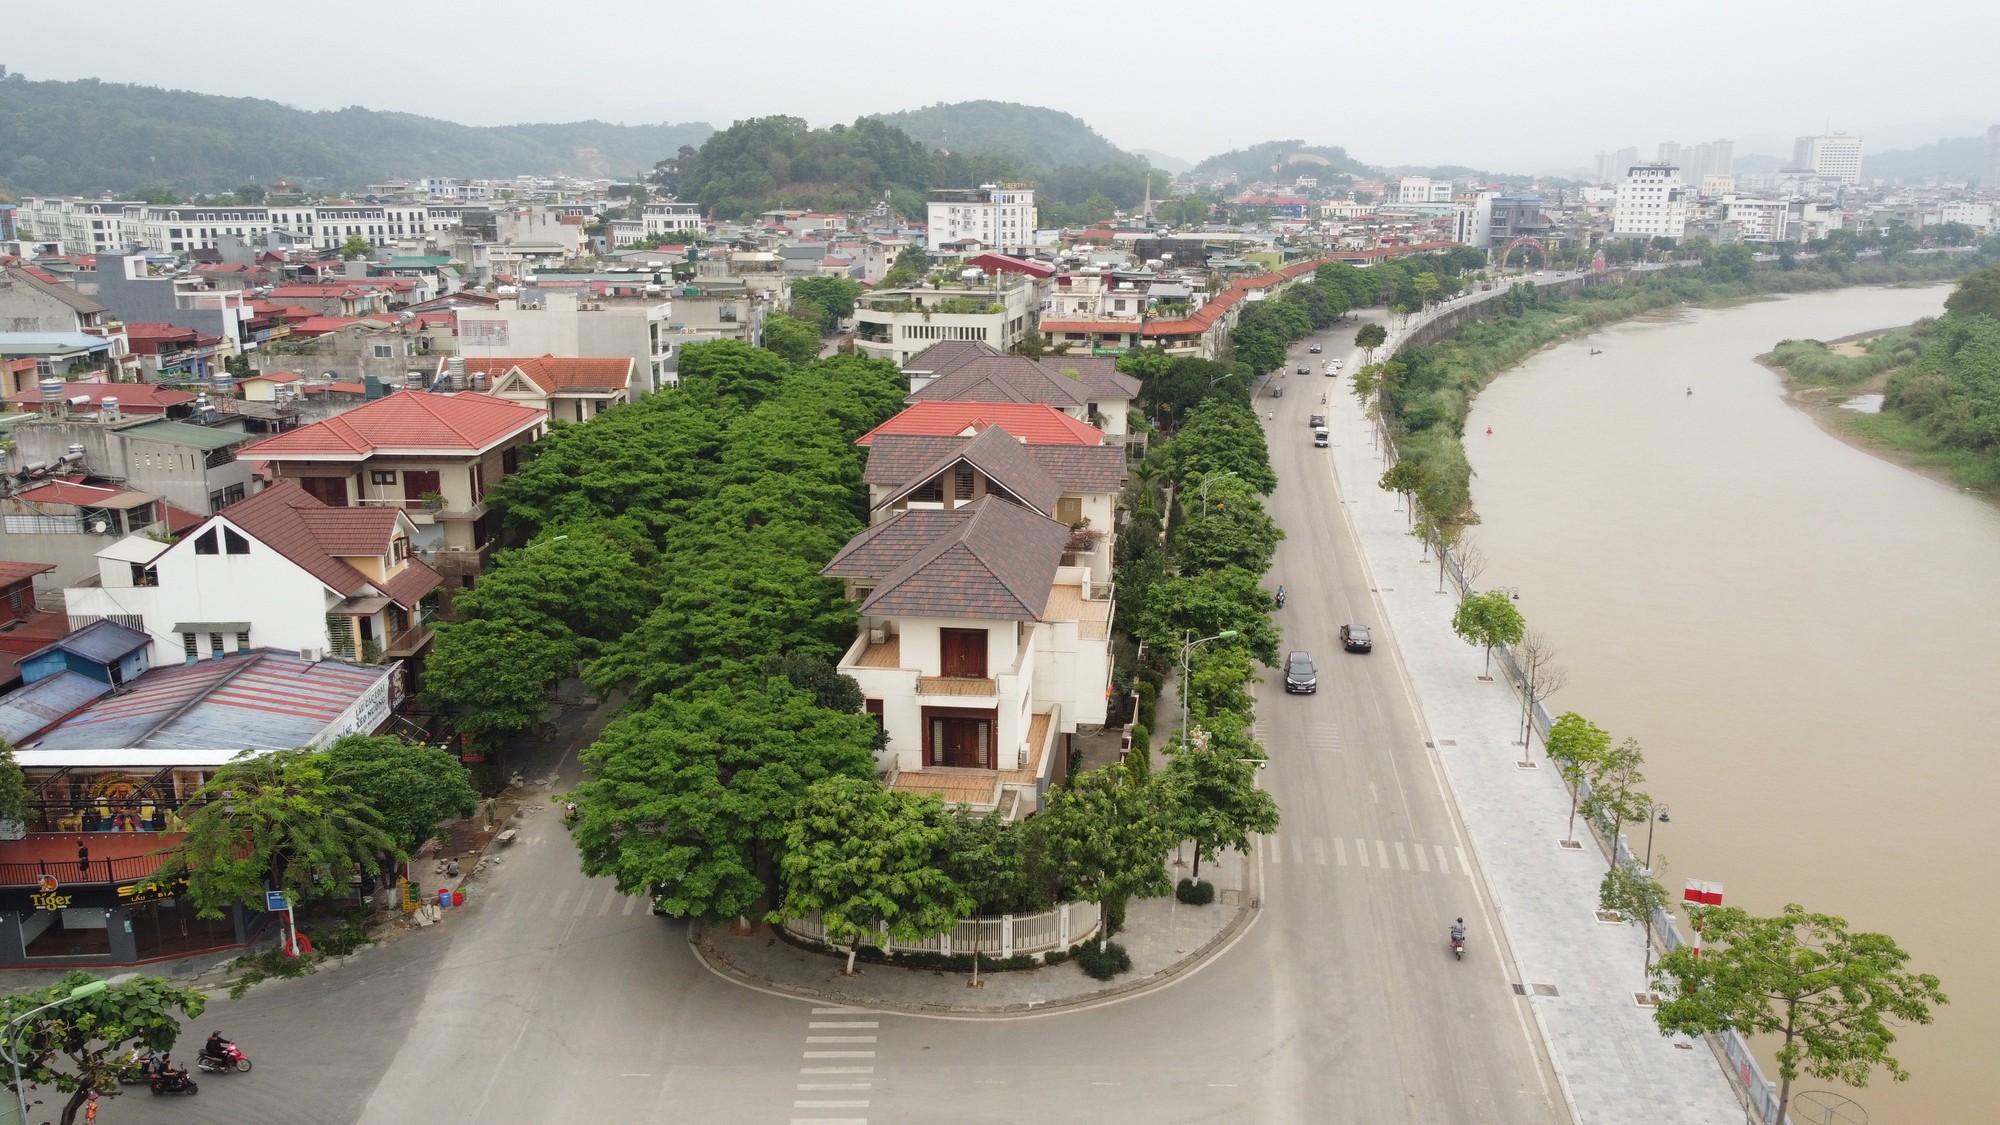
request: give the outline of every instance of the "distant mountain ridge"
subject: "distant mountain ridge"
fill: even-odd
[[[1950,182],[1969,182],[1983,179],[1987,140],[1981,136],[1942,139],[1919,147],[1864,154],[1861,167],[1864,180],[1882,179],[1893,182],[1916,183],[1929,181]],[[1988,188],[2000,185],[1981,184]]]
[[[1298,139],[1269,141],[1249,147],[1211,156],[1197,163],[1191,173],[1196,176],[1232,173],[1245,180],[1285,180],[1301,175],[1313,175],[1328,172],[1358,176],[1373,176],[1381,174],[1381,170],[1353,158],[1342,147],[1309,145]]]
[[[86,79],[74,81],[33,81],[10,73],[0,80],[0,187],[17,194],[122,194],[148,187],[167,187],[184,193],[227,191],[240,184],[266,184],[283,179],[321,190],[345,190],[388,179],[424,176],[485,177],[557,173],[628,178],[687,145],[698,145],[715,130],[705,123],[626,126],[595,122],[476,127],[415,115],[361,109],[309,112],[264,99],[227,97]]]
[[[977,100],[957,103],[941,103],[917,109],[868,116],[897,128],[913,139],[950,152],[1005,155],[1035,167],[1123,165],[1136,166],[1145,162],[1141,157],[1121,149],[1076,116],[1049,108],[989,100]]]

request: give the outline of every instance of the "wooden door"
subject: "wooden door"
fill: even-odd
[[[987,678],[987,630],[942,628],[940,634],[941,674],[946,677]]]
[[[935,716],[930,719],[931,750],[930,764],[937,766],[971,768],[988,768],[991,764],[990,746],[992,725],[989,719]]]

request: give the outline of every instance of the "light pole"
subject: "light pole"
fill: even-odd
[[[1201,491],[1202,501],[1202,513],[1205,518],[1207,512],[1207,488],[1211,479],[1222,479],[1237,476],[1239,471],[1233,470],[1219,472],[1212,472],[1203,474]]]
[[[14,1026],[35,1015],[64,1003],[97,995],[106,992],[110,987],[107,981],[95,980],[76,987],[67,995],[16,1016],[8,1021],[0,1038],[0,1049],[4,1049],[12,1069],[14,1084],[17,1095],[21,1125],[28,1125],[28,1110],[19,1058],[14,1045]]]
[[[1189,706],[1189,679],[1191,672],[1191,654],[1193,649],[1201,644],[1220,639],[1232,638],[1238,635],[1238,630],[1224,630],[1215,635],[1193,640],[1186,639],[1191,630],[1184,633],[1184,641],[1181,665],[1180,691],[1182,698],[1182,713],[1181,734],[1183,748],[1188,745]]]
[[[1654,827],[1655,823],[1670,823],[1669,806],[1663,803],[1653,805],[1649,808],[1645,868],[1650,875],[1652,870],[1651,863]]]

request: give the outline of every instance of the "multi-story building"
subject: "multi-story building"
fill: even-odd
[[[485,393],[545,411],[551,419],[578,423],[587,421],[613,406],[636,398],[633,380],[636,362],[628,357],[596,358],[558,357],[546,354],[538,356],[441,359],[435,374],[439,377],[462,376],[484,384]]]
[[[1452,181],[1411,176],[1401,178],[1397,184],[1397,204],[1435,204],[1452,202],[1453,186]]]
[[[931,252],[942,252],[948,247],[971,239],[988,248],[1012,253],[1032,249],[1037,220],[1033,189],[1026,184],[986,184],[974,189],[940,189],[931,191],[928,206],[928,242]]]
[[[390,508],[405,511],[417,526],[412,545],[448,576],[469,585],[502,535],[498,514],[487,507],[486,496],[491,484],[517,471],[521,448],[545,432],[548,418],[542,410],[480,394],[439,394],[406,390],[245,447],[240,456],[267,461],[273,480],[291,480],[328,507]]]
[[[1676,165],[1682,169],[1683,183],[1700,186],[1709,175],[1729,175],[1733,170],[1733,141],[1718,140],[1699,145],[1683,146],[1675,142],[1665,142],[1659,145],[1657,163]]]
[[[1686,191],[1681,181],[1679,167],[1667,164],[1651,163],[1632,166],[1619,186],[1613,216],[1613,236],[1628,238],[1664,237],[1678,239],[1684,235],[1687,217]]]
[[[1723,200],[1723,219],[1733,226],[1740,240],[1748,242],[1780,242],[1788,240],[1791,204],[1787,201],[1730,195]]]
[[[635,393],[646,393],[672,385],[678,329],[674,322],[675,302],[668,299],[661,284],[635,285],[638,292],[629,296],[600,296],[587,290],[537,289],[490,309],[461,308],[457,314],[458,353],[469,361],[529,355],[630,359],[634,365]],[[753,302],[741,301],[746,311]]]
[[[1846,185],[1859,184],[1862,161],[1862,138],[1843,134],[1817,136],[1800,136],[1795,142],[1793,163],[1795,167],[1809,170],[1818,175],[1833,178]]]
[[[871,358],[887,358],[900,364],[940,341],[978,341],[1004,352],[1037,326],[1045,282],[1027,275],[1007,273],[986,284],[967,283],[939,289],[880,290],[864,296],[856,305],[854,342],[861,353]]]
[[[44,242],[58,241],[72,253],[97,253],[128,248],[180,253],[219,248],[226,237],[254,244],[267,243],[278,233],[284,241],[325,249],[337,248],[351,235],[377,243],[434,236],[457,227],[462,207],[411,203],[242,206],[183,204],[157,205],[134,201],[87,200],[71,197],[31,197],[20,205],[22,237]]]
[[[1052,355],[1038,360],[1002,354],[976,342],[951,342],[936,349],[947,353],[941,361],[918,356],[911,361],[924,374],[911,376],[911,403],[1039,403],[1103,432],[1110,440],[1121,443],[1129,430],[1128,415],[1142,388],[1138,380],[1117,371],[1115,357],[1088,355]]]
[[[664,237],[681,232],[701,232],[702,221],[698,205],[671,201],[645,203],[642,210],[643,235],[647,238]]]
[[[1631,166],[1638,163],[1638,150],[1635,146],[1609,152],[1600,152],[1595,159],[1595,183],[1602,185],[1616,184]]]
[[[1983,234],[1991,231],[1994,225],[1994,205],[1990,203],[1966,201],[1957,201],[1941,204],[1937,222],[1964,224]]]
[[[164,419],[156,415],[125,418],[115,394],[100,394],[94,411],[84,407],[49,413],[16,423],[11,432],[23,467],[69,465],[69,472],[84,472],[91,480],[114,483],[198,515],[208,515],[248,496],[256,487],[255,476],[239,451],[254,437],[238,428]],[[197,399],[197,416],[214,417],[198,409],[208,405]],[[113,392],[122,388],[112,384],[102,389]]]

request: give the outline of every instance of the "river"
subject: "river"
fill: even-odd
[[[1570,679],[1549,710],[1574,710],[1646,749],[1650,793],[1672,807],[1652,844],[1673,896],[1689,877],[1725,883],[1727,904],[1774,914],[1790,901],[1893,936],[1912,954],[1911,969],[1938,974],[1951,1001],[1928,1027],[1901,1027],[1893,1053],[1913,1075],[1901,1085],[1879,1072],[1859,1091],[1802,1075],[1794,1090],[1833,1089],[1864,1105],[1873,1125],[1993,1119],[2000,1108],[2000,1069],[1988,1061],[2000,1036],[2000,899],[1991,890],[2000,844],[1991,827],[2000,774],[1993,733],[2000,650],[2000,509],[1842,443],[1785,401],[1779,377],[1753,360],[1784,337],[1833,338],[1937,315],[1950,288],[1941,286],[1812,294],[1617,325],[1546,351],[1499,378],[1477,399],[1466,429],[1481,525],[1470,534],[1488,560],[1479,587],[1516,586],[1529,625],[1548,634]],[[1645,825],[1627,837],[1645,851]]]

